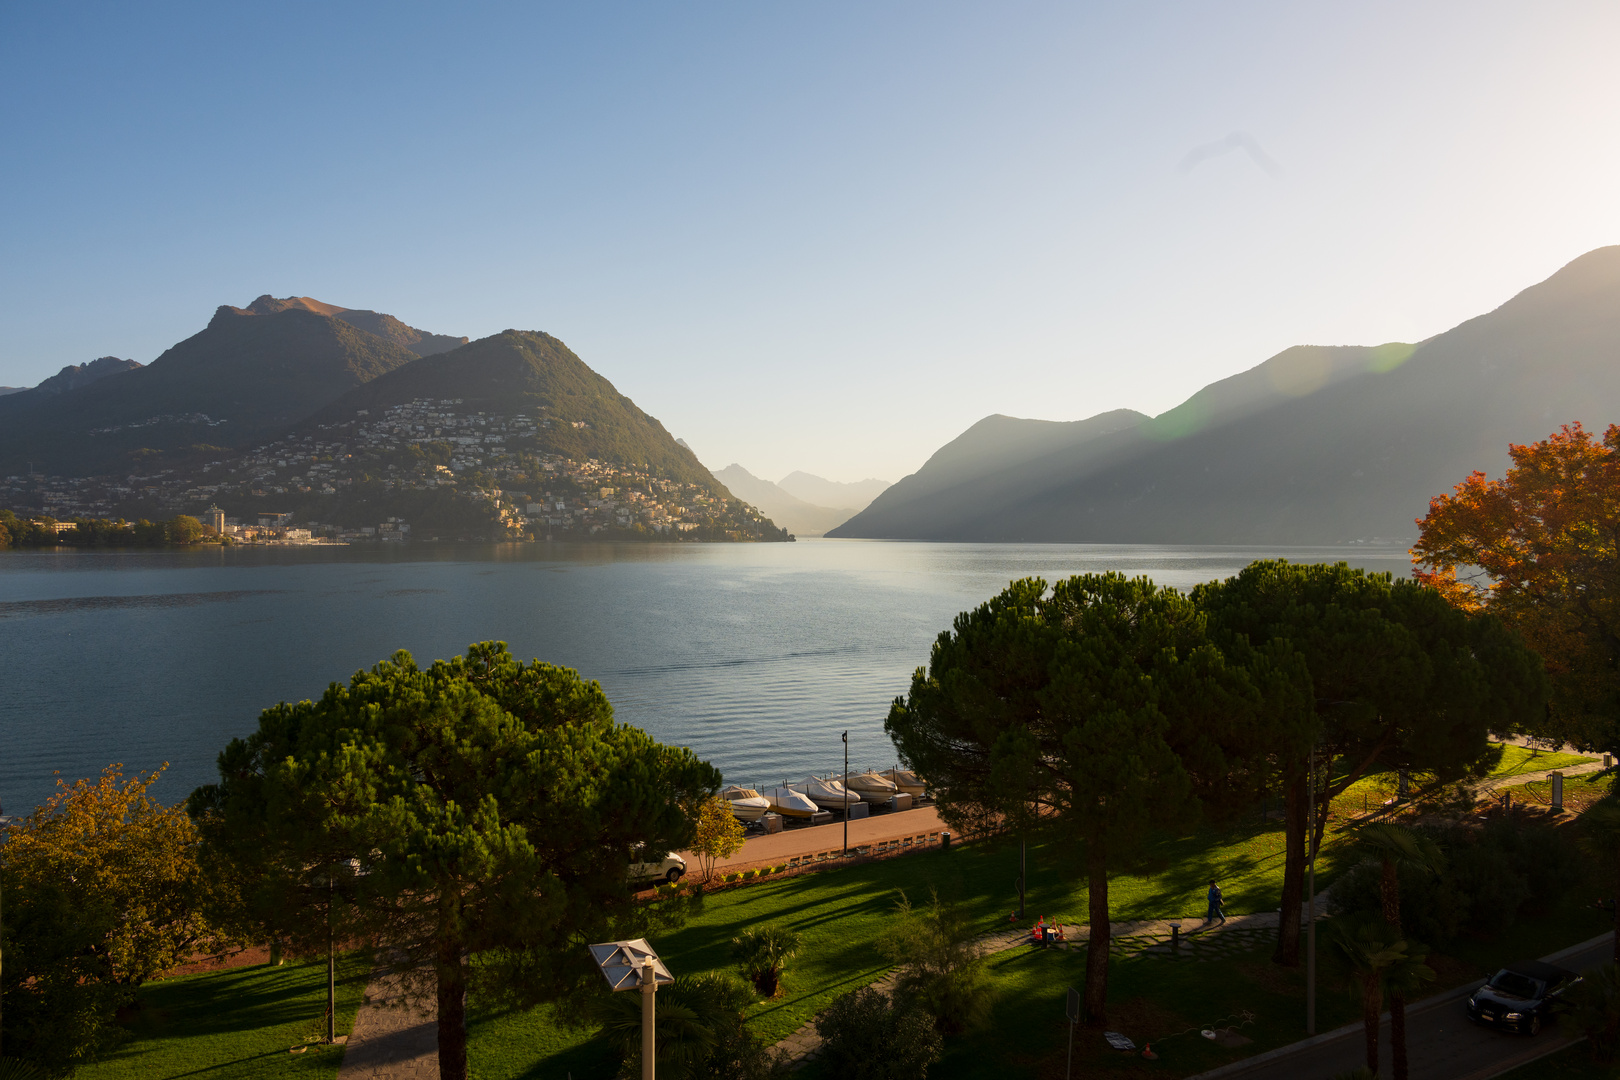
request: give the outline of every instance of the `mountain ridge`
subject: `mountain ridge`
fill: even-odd
[[[779,485],[755,476],[737,462],[712,473],[732,494],[759,509],[773,522],[796,536],[818,537],[854,515],[856,508],[832,508],[813,504],[786,491]]]
[[[1543,439],[1563,422],[1602,426],[1620,415],[1620,246],[1595,249],[1487,312],[1415,345],[1296,347],[1205,389],[1154,419],[1121,422],[1095,438],[1065,443],[1049,436],[1053,422],[989,416],[944,447],[831,536],[896,539],[1113,543],[1335,543],[1369,539],[1407,540],[1431,499],[1478,469],[1501,471],[1509,443]],[[1289,393],[1274,376],[1305,357],[1323,378],[1304,393]],[[994,421],[1024,440],[1022,451],[979,430]]]

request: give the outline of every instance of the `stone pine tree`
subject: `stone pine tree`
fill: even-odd
[[[1539,659],[1496,619],[1461,612],[1430,587],[1340,565],[1298,564],[1275,560],[1253,563],[1234,578],[1197,587],[1192,597],[1209,616],[1212,633],[1227,651],[1280,645],[1302,658],[1308,670],[1319,735],[1318,760],[1329,764],[1330,781],[1317,787],[1317,828],[1307,837],[1311,811],[1307,780],[1310,744],[1290,744],[1280,765],[1285,809],[1285,858],[1279,939],[1274,960],[1290,967],[1298,964],[1305,868],[1309,852],[1320,844],[1329,801],[1376,766],[1432,773],[1437,784],[1462,778],[1484,758],[1489,732],[1517,730],[1541,711],[1543,679]]]
[[[885,725],[906,765],[929,779],[945,821],[963,830],[990,827],[1078,840],[1090,896],[1085,1005],[1089,1023],[1105,1018],[1109,941],[1108,878],[1136,864],[1155,826],[1189,823],[1200,813],[1199,791],[1254,792],[1277,733],[1310,713],[1302,697],[1304,673],[1254,650],[1250,665],[1234,666],[1207,640],[1204,617],[1186,597],[1147,581],[1110,574],[1070,578],[1049,590],[1041,579],[1020,580],[974,611],[962,613],[932,647],[929,667],[916,671],[907,697],[895,700]]]
[[[437,999],[440,1077],[466,1078],[465,996],[470,987],[522,1004],[581,997],[595,973],[583,944],[634,930],[649,906],[635,906],[625,880],[634,844],[665,852],[692,840],[695,806],[719,786],[719,773],[684,749],[661,746],[637,728],[618,724],[600,687],[561,667],[515,661],[502,642],[485,642],[423,671],[405,652],[328,689],[320,699],[265,710],[254,735],[232,742],[220,757],[220,783],[194,792],[189,807],[218,858],[234,866],[259,925],[306,951],[325,948],[329,916],[338,941],[369,941],[414,992]]]

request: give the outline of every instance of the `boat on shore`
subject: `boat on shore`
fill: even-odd
[[[759,821],[771,808],[771,802],[753,789],[733,785],[725,788],[718,794],[729,803],[733,815],[740,821],[747,823]]]
[[[861,773],[850,773],[840,778],[845,788],[857,795],[862,801],[874,804],[887,804],[897,792],[897,785],[873,771],[869,770]]]
[[[760,795],[767,803],[770,810],[789,818],[807,819],[813,816],[820,808],[817,804],[802,793],[786,785],[761,790]]]
[[[900,793],[909,794],[915,797],[921,797],[925,792],[925,785],[920,777],[910,770],[897,768],[886,769],[880,774],[883,778],[893,783]]]
[[[860,796],[847,789],[836,779],[823,779],[811,776],[802,782],[789,786],[795,791],[805,796],[821,809],[842,812],[861,801]]]

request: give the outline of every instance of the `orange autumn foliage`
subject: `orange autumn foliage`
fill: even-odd
[[[1564,426],[1545,441],[1509,447],[1513,465],[1501,480],[1491,481],[1476,471],[1450,494],[1433,498],[1412,552],[1416,577],[1465,610],[1488,609],[1521,634],[1542,655],[1553,687],[1549,733],[1593,748],[1612,744],[1620,723],[1620,426],[1611,425],[1599,440],[1577,423]]]

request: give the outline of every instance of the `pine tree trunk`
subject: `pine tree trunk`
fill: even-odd
[[[1391,1017],[1391,1042],[1393,1062],[1393,1080],[1408,1080],[1408,1068],[1406,1046],[1406,1032],[1404,998],[1400,993],[1391,993],[1389,1002]]]
[[[439,1080],[467,1080],[467,1056],[465,1014],[466,974],[458,941],[440,942],[435,960],[438,1015],[437,1021]]]
[[[1106,849],[1101,838],[1093,837],[1087,846],[1089,905],[1089,930],[1085,984],[1085,1002],[1086,1024],[1099,1027],[1106,1023],[1106,1007],[1111,929],[1109,919]]]
[[[1278,942],[1272,959],[1274,963],[1290,967],[1300,966],[1301,907],[1303,899],[1307,823],[1307,802],[1306,777],[1302,774],[1287,781],[1285,785],[1285,859]]]
[[[1379,1067],[1378,1042],[1382,999],[1377,984],[1378,976],[1374,974],[1369,976],[1363,976],[1362,996],[1366,1066],[1368,1070],[1376,1073]]]

